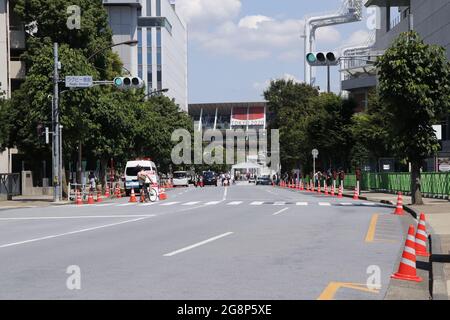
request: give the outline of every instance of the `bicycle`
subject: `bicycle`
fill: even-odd
[[[143,191],[144,194],[144,201],[147,202],[156,202],[157,198],[158,198],[158,194],[157,190],[149,185],[150,186],[143,186],[141,189],[141,196]]]

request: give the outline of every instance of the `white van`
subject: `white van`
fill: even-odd
[[[173,187],[182,186],[188,187],[189,185],[189,180],[188,173],[185,171],[177,171],[173,173]]]
[[[159,179],[155,163],[149,160],[137,160],[133,161],[128,161],[125,168],[125,187],[126,195],[129,196],[133,188],[136,192],[140,192],[139,187],[139,183],[137,178],[138,170],[137,165],[141,166],[145,170],[154,172],[154,176],[152,176],[152,180],[159,183]]]

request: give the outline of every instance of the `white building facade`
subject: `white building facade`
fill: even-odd
[[[114,49],[120,56],[124,64],[124,68],[130,72],[133,76],[137,75],[145,81],[149,93],[156,90],[169,89],[166,95],[171,98],[179,105],[180,109],[187,112],[188,108],[187,67],[187,30],[186,25],[178,14],[174,1],[164,0],[103,0],[103,3],[108,11],[110,26],[113,32],[113,42],[118,43],[135,39],[139,44],[135,46],[119,46]]]

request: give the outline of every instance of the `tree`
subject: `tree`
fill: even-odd
[[[319,93],[316,89],[308,85],[295,82],[291,80],[287,81],[283,79],[272,81],[269,88],[264,92],[264,96],[268,103],[269,112],[273,114],[272,121],[268,124],[269,134],[271,129],[280,129],[280,156],[281,164],[285,172],[289,172],[293,169],[298,168],[300,164],[308,163],[310,152],[307,142],[307,119],[316,112],[314,102]]]
[[[425,44],[416,32],[408,32],[400,35],[394,43],[376,63],[379,70],[379,91],[382,102],[386,105],[384,109],[393,142],[392,146],[397,156],[411,163],[412,170],[411,175],[411,191],[413,204],[423,204],[420,188],[420,172],[425,159],[437,153],[440,147],[432,126],[436,123],[449,111],[450,97],[450,66],[443,48],[438,46]]]

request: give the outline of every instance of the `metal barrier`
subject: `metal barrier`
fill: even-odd
[[[12,174],[0,174],[0,194],[6,195],[7,200],[12,200],[12,197],[15,196],[21,195],[21,175],[18,173],[14,173]]]
[[[373,190],[376,191],[392,193],[402,192],[405,194],[409,194],[411,189],[411,174],[407,172],[403,173],[362,173],[361,189],[369,191]],[[421,174],[421,190],[424,197],[432,197],[446,199],[450,199],[450,173],[431,173],[427,172]],[[344,188],[353,189],[356,184],[356,175],[352,174],[346,174],[344,182]]]

